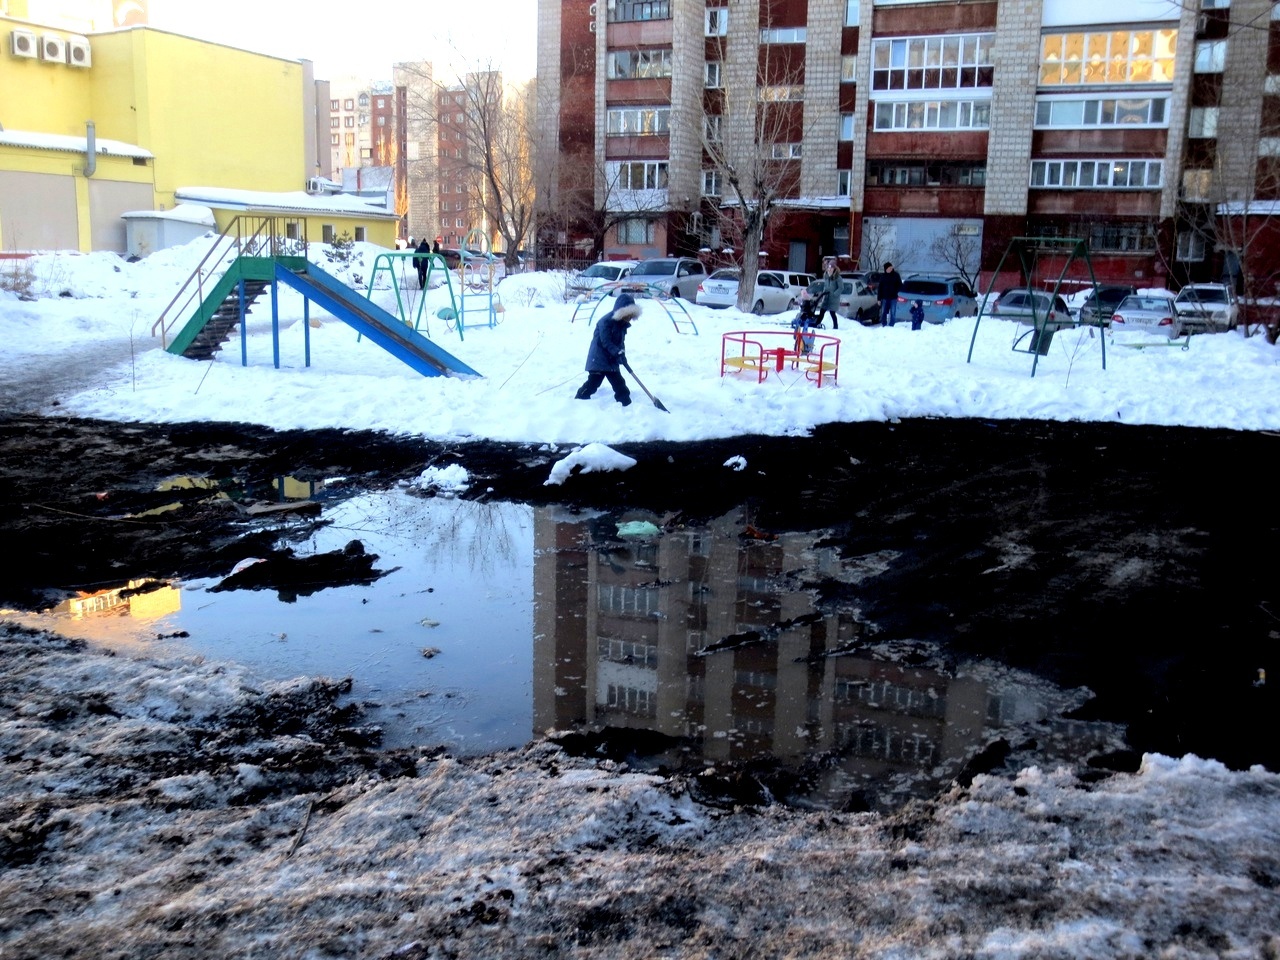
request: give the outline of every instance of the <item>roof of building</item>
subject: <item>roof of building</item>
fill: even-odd
[[[399,215],[354,197],[343,195],[312,195],[303,191],[287,192],[269,192],[213,187],[180,187],[175,192],[175,200],[203,204],[216,209],[257,210],[300,214],[305,216],[323,214],[384,220],[399,220]]]
[[[87,136],[54,134],[38,132],[0,129],[0,145],[4,145],[65,152],[85,153],[88,148]],[[152,152],[142,147],[116,140],[94,137],[95,153],[101,155],[148,159],[154,158]]]
[[[212,210],[206,206],[196,204],[180,203],[169,210],[141,210],[124,212],[120,216],[125,219],[162,219],[190,223],[203,226],[214,227],[216,224]]]

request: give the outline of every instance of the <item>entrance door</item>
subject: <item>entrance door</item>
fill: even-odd
[[[789,246],[788,269],[793,272],[806,272],[807,268],[807,243],[800,241],[791,241]]]

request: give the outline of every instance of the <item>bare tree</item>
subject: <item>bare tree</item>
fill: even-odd
[[[470,220],[483,220],[487,236],[501,236],[508,268],[513,268],[534,223],[534,201],[533,126],[536,121],[534,84],[511,86],[504,84],[501,73],[489,65],[444,84],[423,76],[423,83],[411,86],[406,109],[413,116],[445,127],[458,139],[451,141],[453,154],[438,156],[438,163],[451,166],[455,173],[467,181]],[[461,114],[462,122],[441,123],[447,115],[452,122],[456,114]]]
[[[742,276],[738,291],[737,307],[747,311],[754,301],[760,250],[779,199],[793,195],[799,183],[799,156],[804,137],[804,62],[790,59],[787,45],[757,45],[759,23],[729,27],[736,31],[733,45],[722,41],[716,54],[724,74],[722,87],[708,91],[704,105],[702,144],[705,162],[720,186],[719,226],[723,238],[736,237],[740,240]],[[729,57],[731,45],[735,51],[743,44],[749,51],[748,57]]]
[[[897,245],[895,228],[882,219],[865,219],[862,238],[864,257],[870,270],[877,271],[881,269],[882,264],[889,262],[898,263],[901,259]]]
[[[959,225],[953,225],[949,232],[936,235],[930,245],[929,252],[933,259],[944,263],[951,268],[973,289],[977,289],[977,277],[980,265],[981,243],[978,236],[959,233]]]

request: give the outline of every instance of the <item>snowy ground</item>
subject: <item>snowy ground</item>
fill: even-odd
[[[693,800],[690,784],[567,757],[548,744],[474,761],[364,751],[358,721],[332,705],[337,691],[313,680],[264,686],[233,664],[113,658],[52,637],[9,630],[0,642],[0,957],[690,957],[1260,958],[1280,956],[1280,775],[1258,769],[1236,773],[1200,759],[1147,756],[1137,774],[1081,777],[1066,771],[1027,769],[1013,780],[987,777],[891,816],[711,809]],[[485,375],[485,380],[421,379],[322,314],[311,331],[313,367],[302,367],[301,303],[282,297],[283,371],[272,368],[269,322],[261,307],[251,320],[248,368],[231,348],[214,364],[195,364],[156,350],[149,325],[203,252],[196,245],[129,264],[105,256],[37,258],[34,302],[1,294],[0,410],[35,409],[117,420],[244,420],[282,428],[357,427],[426,435],[577,443],[804,433],[817,422],[923,416],[1100,420],[1280,430],[1277,349],[1235,333],[1195,339],[1188,351],[1152,346],[1142,334],[1108,337],[1104,372],[1099,335],[1062,334],[1034,378],[1007,325],[983,320],[969,364],[972,320],[916,331],[843,325],[840,385],[819,390],[788,373],[763,382],[719,375],[720,331],[769,327],[758,319],[691,308],[701,335],[678,332],[657,303],[648,303],[627,344],[631,362],[672,414],[641,401],[623,410],[602,390],[592,402],[573,401],[591,328],[560,297],[552,274],[504,280],[502,323],[451,332],[433,317],[431,336]],[[49,378],[86,354],[106,359],[101,369]]]

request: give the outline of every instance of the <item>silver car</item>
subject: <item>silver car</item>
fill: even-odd
[[[793,307],[796,301],[778,271],[758,271],[751,312],[758,315],[781,313]],[[715,271],[697,286],[696,300],[698,304],[719,308],[733,307],[737,304],[742,270],[735,268],[722,268]]]
[[[589,296],[601,287],[625,279],[636,265],[637,261],[631,260],[599,261],[569,280],[566,287],[569,294],[576,296]]]
[[[1170,295],[1154,294],[1135,294],[1125,298],[1116,306],[1110,319],[1110,327],[1113,333],[1135,331],[1175,338],[1182,336],[1181,325],[1178,321],[1173,299]]]

